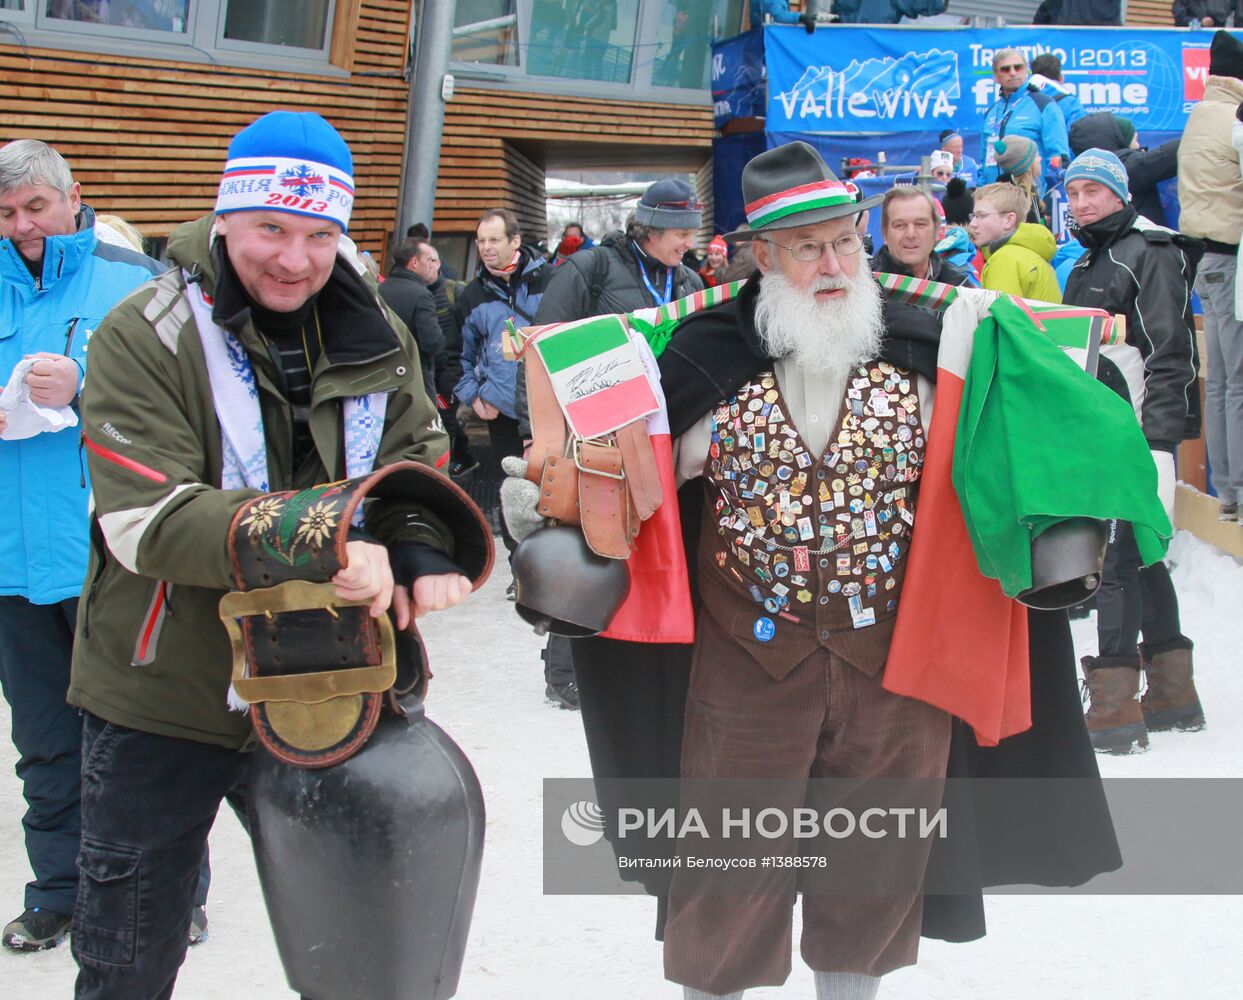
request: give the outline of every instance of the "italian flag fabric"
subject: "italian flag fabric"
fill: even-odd
[[[663,495],[662,503],[651,518],[643,522],[627,562],[631,583],[629,594],[603,635],[608,638],[645,643],[691,643],[694,639],[694,617],[685,560],[682,556],[682,533],[669,423],[655,355],[641,334],[636,330],[632,336],[651,387],[658,401],[658,409],[646,417],[647,430],[657,462]]]
[[[1031,727],[1027,608],[1008,595],[1030,580],[1030,542],[1039,529],[1060,516],[1134,517],[1160,529],[1154,469],[1133,414],[1123,401],[1068,360],[1065,352],[1076,336],[1064,321],[1056,332],[1033,320],[1032,303],[963,288],[945,313],[939,350],[935,404],[928,433],[917,516],[895,628],[883,679],[885,689],[938,706],[971,725],[978,743],[987,747]],[[1005,337],[1005,352],[1035,355],[1011,373],[1011,386],[996,378],[998,335]],[[1078,343],[1087,331],[1100,334],[1094,311],[1080,310]],[[1038,453],[1011,439],[1017,426],[1044,443]],[[1097,489],[1090,504],[1075,491],[1089,480]],[[1079,421],[1090,411],[1094,420],[1067,433],[1064,420]],[[1020,495],[1041,497],[1038,515]],[[1073,320],[1069,310],[1060,307],[1050,320]],[[1010,460],[1003,463],[999,449],[1010,447]],[[1045,506],[1057,495],[1058,508]],[[1160,553],[1149,546],[1146,559]]]
[[[1004,594],[998,581],[984,576],[976,563],[963,511],[951,481],[958,419],[971,357],[976,318],[974,304],[960,294],[961,302],[946,313],[939,348],[935,403],[927,436],[917,515],[895,627],[882,682],[886,690],[933,704],[970,724],[980,745],[996,745],[1000,739],[1031,727],[1027,609]]]
[[[1009,297],[998,300],[974,332],[972,355],[956,433],[953,481],[966,515],[976,559],[983,572],[999,580],[1006,595],[1014,596],[1032,587],[1031,544],[1044,530],[1071,517],[1131,522],[1142,561],[1148,565],[1162,558],[1173,530],[1158,495],[1157,475],[1151,452],[1130,403],[1075,364],[1059,342],[1098,335],[1094,316],[1085,312],[1079,316],[1031,314]]]
[[[627,320],[631,329],[641,333],[656,356],[660,355],[668,344],[678,324],[693,312],[721,304],[734,298],[745,284],[745,279],[730,283],[709,287],[659,307],[651,307],[627,314]]]
[[[601,437],[659,409],[660,404],[623,316],[609,315],[540,328],[533,344],[548,370],[556,396],[571,428],[578,437],[586,439]]]

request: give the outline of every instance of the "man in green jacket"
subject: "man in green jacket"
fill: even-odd
[[[1023,188],[1003,181],[976,189],[970,231],[973,240],[986,260],[980,276],[983,288],[1056,304],[1062,301],[1060,287],[1050,263],[1057,246],[1052,234],[1045,226],[1025,222],[1028,200]]]
[[[315,113],[272,112],[241,131],[231,143],[214,215],[178,228],[169,241],[173,270],[136,290],[110,313],[90,340],[91,379],[82,396],[83,434],[94,492],[90,563],[78,621],[69,700],[84,710],[81,882],[71,941],[79,967],[77,998],[168,998],[185,953],[195,880],[219,803],[226,797],[241,811],[252,736],[249,714],[229,710],[230,646],[216,606],[235,580],[225,541],[236,510],[259,494],[301,489],[406,459],[442,468],[448,462],[448,442],[422,381],[416,345],[367,277],[346,231],[353,197],[352,154],[338,133]],[[412,502],[376,499],[346,545],[347,563],[333,579],[338,598],[368,600],[373,618],[394,609],[399,629],[415,615],[461,603],[472,587],[453,560],[450,535],[442,522]]]

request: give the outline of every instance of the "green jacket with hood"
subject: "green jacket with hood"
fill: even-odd
[[[250,738],[249,714],[227,709],[232,656],[216,605],[232,584],[226,537],[234,513],[258,490],[223,490],[221,436],[201,342],[186,294],[186,274],[197,275],[210,302],[223,261],[224,244],[211,241],[212,216],[176,229],[168,246],[174,269],[138,288],[109,313],[90,340],[91,373],[81,397],[83,437],[94,493],[89,568],[78,617],[68,701],[106,720],[134,729],[240,749]],[[299,489],[345,477],[341,399],[378,392],[389,394],[377,466],[408,459],[439,467],[448,459],[448,441],[423,385],[416,345],[403,325],[379,298],[376,284],[362,277],[353,245],[343,240],[331,277],[316,300],[324,347],[313,374],[310,425],[315,447],[299,469],[292,471],[292,410],[281,390],[281,372],[245,308],[228,317],[215,300],[212,319],[237,337],[249,353],[258,386],[272,491]],[[443,524],[413,504],[378,499],[367,506],[365,530],[379,542],[419,541],[452,555],[451,540]]]
[[[981,276],[981,283],[984,288],[1040,301],[1058,304],[1062,302],[1061,290],[1050,262],[1056,250],[1056,244],[1052,233],[1044,226],[1032,223],[1021,223],[1011,236],[981,248],[985,261]]]

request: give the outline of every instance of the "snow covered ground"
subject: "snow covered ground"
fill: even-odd
[[[579,717],[545,704],[538,639],[513,614],[502,593],[509,579],[502,570],[468,606],[430,621],[426,627],[435,673],[428,713],[465,748],[479,774],[487,799],[488,829],[482,882],[459,994],[462,1000],[531,1000],[551,996],[597,1000],[676,1000],[681,990],[663,981],[660,947],[652,939],[653,902],[643,897],[550,897],[541,894],[541,780],[546,777],[586,777],[590,774]],[[888,976],[880,997],[931,1000],[1146,1000],[1243,998],[1243,952],[1238,943],[1243,904],[1240,897],[998,896],[987,899],[989,936],[968,946],[924,941],[919,966]],[[1243,777],[1243,669],[1243,566],[1189,536],[1179,535],[1171,551],[1186,633],[1196,641],[1197,680],[1210,727],[1196,734],[1155,734],[1147,754],[1099,760],[1106,777]],[[178,981],[178,1000],[229,1000],[290,997],[267,923],[247,839],[228,809],[223,810],[211,837],[214,878],[209,908],[211,939],[190,952]],[[7,919],[21,910],[22,886],[29,877],[19,822],[23,808],[9,740],[0,743],[0,918]],[[0,954],[0,999],[43,1000],[71,996],[75,967],[67,946],[36,955]],[[811,976],[795,956],[795,970],[784,987],[749,992],[757,1000],[813,997]],[[1074,633],[1080,655],[1096,652],[1092,623],[1078,622]],[[0,725],[7,733],[6,705]]]

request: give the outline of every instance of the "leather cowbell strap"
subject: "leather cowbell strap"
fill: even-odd
[[[397,632],[388,615],[375,619],[368,614],[368,601],[343,601],[336,599],[331,579],[347,562],[346,546],[352,518],[365,500],[411,501],[444,524],[454,539],[453,559],[477,588],[487,578],[494,558],[490,528],[480,510],[458,486],[428,466],[400,461],[365,475],[304,490],[264,494],[245,503],[234,515],[227,543],[236,589],[221,599],[220,612],[233,646],[233,687],[249,707],[258,740],[277,758],[300,767],[326,767],[358,752],[374,730],[384,703],[400,714],[399,697],[423,695],[430,675],[423,643],[413,620],[406,632]]]
[[[652,516],[663,500],[662,486],[645,419],[637,419],[604,438],[585,440],[572,434],[558,402],[546,367],[537,350],[526,350],[524,356],[533,440],[528,459],[527,478],[540,486],[538,513],[562,524],[580,525],[591,551],[603,557],[625,559],[630,555],[632,539],[637,535],[641,522]]]

